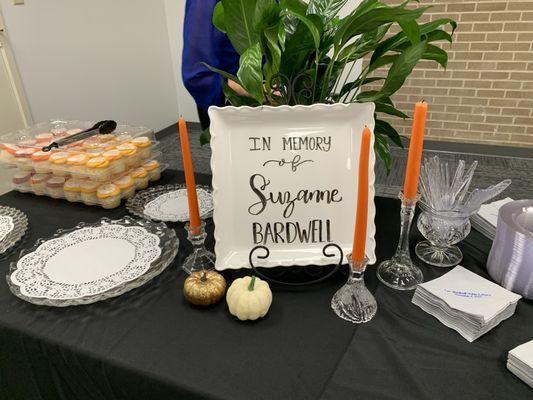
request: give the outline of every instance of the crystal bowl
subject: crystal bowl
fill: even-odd
[[[415,249],[417,256],[423,261],[431,265],[441,267],[451,267],[460,263],[463,257],[461,250],[455,245],[461,241],[469,234],[471,229],[470,216],[478,211],[476,210],[468,213],[460,210],[454,211],[443,211],[435,210],[425,203],[421,201],[419,204],[422,211],[418,218],[417,227],[422,234],[427,240],[419,243]]]

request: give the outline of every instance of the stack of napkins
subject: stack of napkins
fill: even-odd
[[[413,303],[435,317],[445,325],[457,331],[466,339],[471,342],[484,334],[504,320],[513,315],[518,301],[521,297],[478,275],[458,265],[451,271],[441,277],[425,283],[418,285],[412,300]]]
[[[477,214],[475,214],[471,217],[471,221],[472,227],[490,239],[494,240],[498,218],[498,214],[500,207],[507,203],[511,202],[514,200],[508,197],[507,198],[490,203],[482,205],[479,210]]]
[[[515,348],[508,353],[507,368],[514,374],[531,387],[533,388],[533,340],[532,340]]]

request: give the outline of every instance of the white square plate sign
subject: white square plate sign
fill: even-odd
[[[248,258],[250,250],[260,244],[271,250],[269,258],[258,262],[261,267],[332,264],[332,259],[324,256],[322,250],[327,243],[337,243],[346,254],[351,252],[355,222],[359,155],[363,127],[367,126],[374,131],[374,104],[367,103],[302,106],[260,107],[210,107],[211,125],[212,169],[213,175],[216,266],[217,270],[249,268]],[[366,254],[371,264],[375,263],[374,184],[375,153],[371,150],[369,172],[368,222]]]

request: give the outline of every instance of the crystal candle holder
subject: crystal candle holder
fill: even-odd
[[[368,261],[366,257],[363,261],[355,262],[352,259],[351,254],[347,254],[347,258],[349,265],[349,275],[347,283],[338,290],[334,295],[331,301],[331,306],[333,310],[340,318],[353,323],[365,323],[371,320],[377,312],[377,303],[374,297],[366,287],[364,280],[364,274]]]
[[[188,239],[193,247],[193,251],[184,261],[182,268],[189,274],[195,271],[210,269],[213,269],[215,265],[215,254],[205,248],[205,240],[207,236],[205,230],[205,222],[202,221],[200,227],[191,228],[190,223],[186,223],[185,228],[188,233]]]
[[[418,198],[410,199],[404,197],[403,192],[400,192],[399,197],[401,201],[401,226],[399,242],[394,256],[389,260],[382,262],[379,266],[377,272],[378,279],[387,286],[399,290],[410,290],[415,289],[417,285],[423,282],[423,275],[421,269],[412,263],[409,247],[409,236]]]

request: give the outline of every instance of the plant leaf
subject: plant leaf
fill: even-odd
[[[299,73],[308,69],[308,60],[317,53],[315,45],[315,40],[310,30],[305,23],[298,23],[296,30],[293,35],[288,35],[285,44],[285,48],[282,54],[281,61],[280,72],[284,74],[290,81]],[[321,24],[319,17],[315,15],[303,16],[315,24]]]
[[[242,84],[238,77],[234,75],[219,69],[215,67],[213,67],[206,63],[201,61],[201,65],[202,64],[212,71],[218,74],[227,79],[233,80],[234,81],[242,86]]]
[[[339,98],[350,92],[361,85],[361,86],[370,83],[386,79],[382,77],[371,77],[369,78],[363,79],[361,78],[345,84],[341,89],[339,93]]]
[[[234,106],[254,106],[261,105],[255,99],[246,96],[242,96],[238,94],[224,81],[222,83],[223,92],[227,101]]]
[[[338,60],[342,62],[351,62],[363,57],[374,49],[390,28],[391,24],[386,24],[368,32],[363,33],[355,42],[345,46],[339,54]]]
[[[429,43],[429,42],[445,40],[452,44],[453,40],[453,39],[451,35],[447,32],[443,30],[435,29],[437,30],[432,31],[427,34],[423,35],[425,40]]]
[[[208,144],[209,144],[211,137],[210,133],[210,129],[209,127],[207,128],[201,132],[199,139],[200,139],[200,143],[202,146]]]
[[[376,119],[375,122],[375,132],[376,132],[382,135],[386,135],[389,139],[399,147],[403,148],[403,144],[400,136],[396,130],[387,122],[382,120]]]
[[[222,2],[218,2],[215,6],[213,13],[212,21],[214,26],[220,31],[225,33],[226,32],[225,21],[224,9],[223,4]]]
[[[221,0],[224,8],[224,23],[227,34],[233,46],[238,53],[242,55],[246,50],[258,42],[259,38],[257,33],[254,29],[254,19],[257,0]]]
[[[347,2],[349,0],[310,0],[309,5],[307,10],[307,14],[315,14],[321,17],[322,21],[324,25],[328,24],[338,13]]]
[[[422,59],[431,60],[438,62],[442,67],[447,68],[448,56],[447,52],[436,46],[429,44],[427,46],[427,50],[423,53],[422,58]]]
[[[374,133],[375,139],[374,148],[380,159],[383,161],[388,173],[390,173],[391,168],[392,164],[392,160],[390,152],[390,147],[385,137],[375,131]]]
[[[427,44],[426,41],[413,45],[397,56],[394,60],[393,64],[389,70],[387,77],[384,84],[379,93],[369,97],[364,96],[360,97],[362,94],[357,98],[366,101],[374,101],[384,97],[389,97],[401,88],[407,77],[412,71],[427,49]]]
[[[321,23],[317,23],[317,19],[314,19],[313,16],[306,16],[295,13],[289,10],[288,13],[292,15],[300,21],[305,24],[305,25],[311,34],[314,43],[315,49],[318,49],[320,45],[320,40],[322,29]]]
[[[409,118],[408,115],[397,109],[394,106],[387,103],[377,102],[375,102],[375,111],[399,117],[405,119]]]
[[[262,37],[265,39],[263,43],[264,47],[263,52],[266,58],[264,66],[265,76],[265,81],[268,82],[270,81],[271,77],[279,72],[281,61],[282,50],[278,41],[278,33],[279,29],[278,25],[275,25],[264,29]]]
[[[301,0],[281,0],[280,3],[281,7],[286,10],[290,10],[297,13],[301,15],[305,15],[307,10],[308,4]],[[291,35],[295,33],[298,25],[298,21],[293,15],[285,13],[283,21],[284,29],[287,34]]]
[[[259,36],[265,28],[270,26],[277,25],[280,17],[281,8],[278,3],[274,0],[257,0],[257,4],[254,16],[254,28]]]
[[[363,33],[377,28],[385,24],[396,22],[408,23],[409,21],[418,19],[429,7],[420,7],[413,9],[406,9],[404,5],[393,7],[386,6],[381,3],[377,3],[380,5],[362,13],[358,11],[360,7],[355,12],[342,20],[341,25],[335,36],[335,48],[340,49],[350,40],[354,37]]]
[[[403,31],[383,41],[375,50],[371,58],[370,65],[371,65],[384,54],[389,51],[397,48],[401,45],[408,42],[408,39]],[[420,35],[431,37],[436,29],[444,25],[450,25],[452,29],[452,36],[458,24],[453,20],[448,18],[444,18],[420,25],[419,27],[420,31]],[[449,35],[449,40],[446,36],[443,39],[451,41],[451,35]],[[436,35],[443,35],[439,33]],[[429,41],[435,41],[433,40],[426,40]],[[440,41],[441,39],[435,39]]]
[[[374,101],[373,98],[378,97],[380,92],[377,90],[372,90],[370,91],[362,92],[358,94],[356,98],[358,102],[372,102]]]
[[[369,73],[372,72],[377,69],[386,65],[394,63],[398,56],[399,55],[384,55],[372,64],[369,65]]]
[[[263,91],[262,55],[260,45],[261,44],[257,43],[249,48],[240,56],[240,66],[237,75],[242,85],[250,95],[260,103],[264,101]]]
[[[281,7],[285,9],[301,15],[305,15],[307,13],[308,5],[307,3],[301,0],[281,0],[280,3]]]
[[[420,31],[418,23],[414,20],[409,20],[407,21],[400,21],[399,24],[402,29],[403,32],[413,45],[420,42]]]

